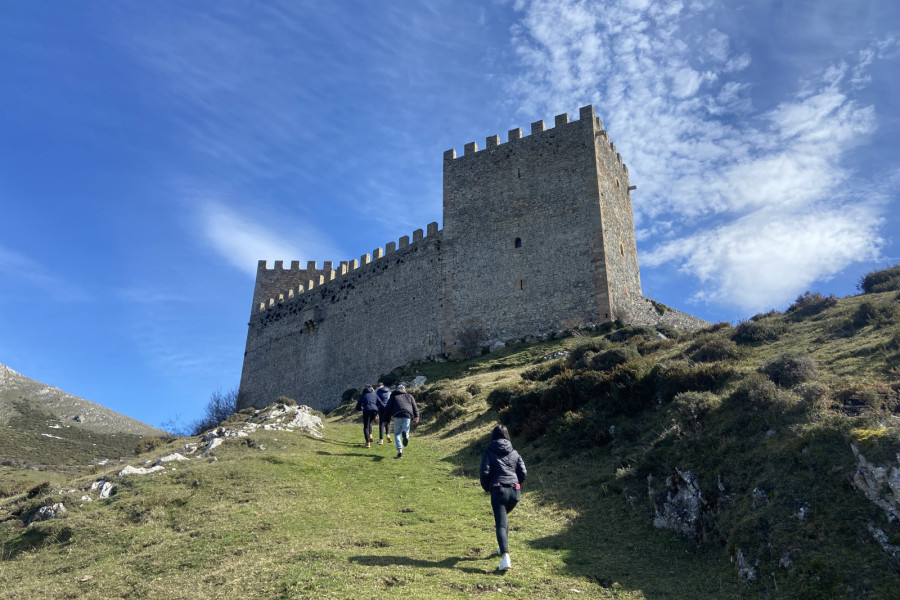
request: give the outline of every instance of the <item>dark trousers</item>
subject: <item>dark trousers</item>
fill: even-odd
[[[369,411],[363,411],[363,427],[364,433],[365,441],[367,444],[370,440],[372,429],[372,424],[378,414],[378,410],[373,410]]]
[[[491,489],[491,504],[495,520],[496,535],[501,555],[509,552],[508,541],[508,523],[507,514],[513,510],[520,500],[521,490],[510,487],[500,486],[493,486]]]
[[[380,419],[379,424],[379,439],[383,439],[385,434],[390,435],[390,416],[385,412],[379,414]]]

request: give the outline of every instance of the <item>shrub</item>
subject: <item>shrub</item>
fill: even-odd
[[[425,390],[420,397],[421,401],[437,411],[441,411],[448,407],[456,405],[456,406],[465,404],[471,397],[468,392],[460,390],[448,390],[440,387],[436,387]]]
[[[731,339],[721,337],[718,337],[698,342],[690,346],[688,350],[692,359],[699,362],[713,362],[736,358],[739,354],[737,346]]]
[[[632,339],[636,337],[647,339],[655,339],[657,333],[655,329],[643,326],[627,326],[610,333],[607,337],[614,342],[624,342]]]
[[[522,386],[506,384],[508,385],[499,386],[491,391],[486,398],[487,404],[492,408],[499,411],[509,408],[513,397],[521,393],[523,389]]]
[[[730,399],[737,403],[743,410],[761,410],[767,408],[778,400],[779,396],[776,385],[768,378],[760,374],[751,374],[740,383],[735,391],[731,395]]]
[[[761,370],[776,384],[782,387],[790,388],[798,384],[813,380],[817,377],[817,368],[815,362],[810,356],[794,353],[788,353],[766,364]]]
[[[480,354],[483,346],[487,338],[484,330],[480,326],[473,324],[467,324],[460,329],[457,335],[459,348],[465,358],[471,358]]]
[[[472,382],[467,386],[466,391],[473,396],[480,394],[482,390],[482,385],[476,382]]]
[[[612,369],[616,366],[638,358],[639,354],[634,346],[624,346],[610,349],[592,356],[590,358],[587,365],[589,369],[604,371]]]
[[[877,384],[873,386],[853,386],[837,391],[833,396],[838,403],[840,412],[853,416],[872,411],[893,414],[900,412],[900,395],[895,389],[883,384]]]
[[[827,398],[829,390],[825,384],[815,381],[805,383],[801,383],[795,387],[793,391],[801,397],[806,402],[810,404],[817,404]]]
[[[896,327],[893,332],[892,335],[887,344],[887,348],[890,350],[900,350],[900,327]]]
[[[559,359],[539,364],[526,370],[521,373],[522,378],[529,381],[546,381],[556,376],[566,368],[564,359]],[[588,352],[587,355],[592,356],[593,352]]]
[[[850,319],[850,325],[857,330],[870,325],[875,326],[886,326],[894,324],[897,319],[897,309],[894,305],[880,306],[867,301],[861,303],[853,314]]]
[[[795,320],[801,320],[807,317],[813,316],[837,304],[837,300],[834,295],[824,296],[818,292],[811,293],[807,291],[802,295],[798,296],[795,302],[786,311],[789,316]]]
[[[862,276],[857,284],[857,288],[865,294],[886,292],[891,291],[900,291],[900,265],[896,265],[882,270],[870,272]]]
[[[580,344],[571,351],[566,359],[566,364],[569,368],[576,369],[586,368],[585,355],[589,353],[592,355],[599,351],[610,348],[612,344],[605,338],[596,338],[584,343]]]
[[[360,391],[354,388],[348,388],[342,393],[341,398],[341,405],[348,405],[353,403],[360,396]]]
[[[703,416],[721,406],[721,399],[717,396],[709,392],[703,392],[689,391],[677,394],[673,399],[673,405],[681,416],[688,421],[696,425]]]
[[[172,441],[175,438],[165,438],[157,436],[148,436],[140,439],[135,447],[135,454],[141,454],[152,451]]]
[[[748,344],[772,341],[776,341],[787,329],[785,324],[781,321],[769,319],[757,319],[759,320],[742,321],[735,329],[731,337],[733,341],[739,344]]]
[[[736,376],[735,371],[729,366],[719,362],[700,364],[691,364],[687,361],[678,360],[659,364],[654,368],[652,373],[655,386],[657,399],[662,402],[669,402],[678,394],[691,391],[696,392],[708,391],[713,392],[721,390],[724,386]]]
[[[203,432],[216,427],[237,411],[239,397],[239,393],[237,387],[229,392],[223,393],[219,390],[214,391],[211,395],[205,409],[203,417],[193,423],[190,428],[190,435],[198,435]]]

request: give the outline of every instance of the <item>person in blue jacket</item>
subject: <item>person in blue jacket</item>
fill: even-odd
[[[497,553],[502,557],[498,570],[505,571],[511,568],[508,541],[508,513],[514,509],[521,497],[521,486],[525,481],[527,473],[524,461],[511,444],[509,433],[505,426],[498,424],[492,431],[490,443],[483,453],[480,469],[480,484],[485,491],[490,493],[498,545]]]
[[[372,433],[372,423],[378,420],[378,416],[379,412],[377,402],[378,398],[372,386],[366,386],[362,391],[355,409],[363,412],[363,429],[365,440],[365,447],[370,448],[373,440]]]
[[[383,382],[379,382],[375,392],[378,397],[377,401],[379,413],[379,438],[378,445],[384,444],[384,437],[386,434],[388,443],[392,441],[390,434],[390,425],[391,419],[386,409],[390,396],[390,390]]]

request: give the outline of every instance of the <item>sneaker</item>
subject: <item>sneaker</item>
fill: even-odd
[[[373,436],[371,435],[370,434],[368,439],[369,443],[373,442],[374,440]]]
[[[391,436],[389,435],[387,435],[386,438],[387,443],[393,443],[393,440]]]
[[[383,439],[379,439],[379,442],[378,440],[377,445],[383,445],[384,442]]]
[[[406,431],[402,432],[402,444],[405,448],[407,446],[409,442],[409,438],[407,433],[405,432]]]
[[[398,459],[402,459],[403,455],[402,456],[402,452],[400,452],[393,458]]]
[[[366,448],[370,448],[371,447],[371,443],[367,442],[364,447]]]
[[[511,560],[509,554],[504,554],[502,558],[499,566],[497,571],[508,571],[511,567]]]

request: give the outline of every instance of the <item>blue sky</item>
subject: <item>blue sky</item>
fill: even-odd
[[[4,2],[0,18],[0,364],[153,425],[198,418],[212,391],[238,385],[257,260],[348,260],[441,219],[442,151],[509,131],[593,103],[630,170],[644,295],[712,321],[736,321],[771,308],[783,309],[807,289],[849,296],[862,273],[900,262],[900,161],[900,24],[900,6],[896,2],[815,0],[738,2],[625,0],[620,2],[536,1],[312,2],[69,2]]]

